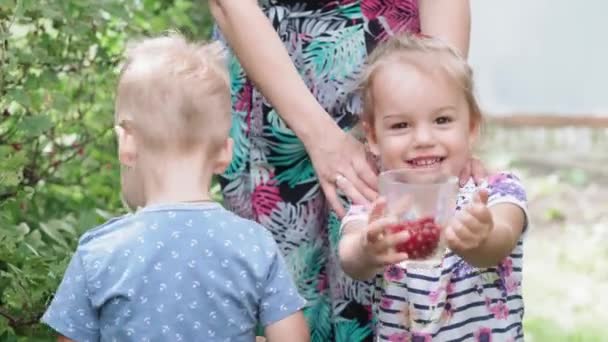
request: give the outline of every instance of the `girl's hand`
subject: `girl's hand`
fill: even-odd
[[[371,212],[369,218],[367,230],[361,229],[360,238],[361,247],[368,260],[373,267],[378,268],[398,263],[408,259],[408,254],[397,252],[394,246],[409,239],[409,233],[405,231],[397,233],[392,233],[389,228],[396,224],[397,220],[395,216],[383,216],[386,205],[385,198],[381,198],[373,203]]]
[[[455,215],[455,217],[447,227],[445,233],[446,241],[449,248],[456,252],[468,252],[481,246],[490,234],[494,226],[492,215],[487,205],[489,193],[483,189],[474,194],[472,202]]]
[[[312,139],[304,142],[318,177],[321,187],[324,192],[329,203],[339,217],[344,217],[345,209],[340,202],[337,193],[338,186],[354,204],[368,204],[377,198],[377,176],[373,167],[368,160],[364,145],[358,141],[354,137],[335,126],[323,130],[322,134],[318,134],[316,139]]]

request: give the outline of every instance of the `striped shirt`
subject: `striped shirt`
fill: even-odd
[[[523,243],[524,234],[521,235],[512,253],[498,265],[490,268],[475,268],[447,249],[440,267],[425,269],[406,269],[398,265],[393,265],[386,268],[383,273],[377,276],[373,295],[376,337],[377,341],[401,342],[406,341],[523,341],[523,321],[524,306],[521,289],[522,273]],[[520,207],[524,211],[527,223],[526,194],[518,178],[510,173],[499,173],[489,178],[487,183],[479,185],[488,189],[490,194],[488,207],[501,203],[511,203]],[[457,210],[470,201],[471,197],[478,188],[470,181],[460,189],[457,205]],[[342,225],[355,220],[367,220],[367,211],[364,207],[353,206],[343,220]]]

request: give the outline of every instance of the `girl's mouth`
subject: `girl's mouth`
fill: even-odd
[[[444,159],[445,161],[445,157],[419,157],[407,160],[408,165],[409,165],[414,168],[435,168],[439,166]]]

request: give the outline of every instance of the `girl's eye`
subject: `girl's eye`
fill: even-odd
[[[391,125],[391,129],[404,129],[409,127],[408,123],[404,122],[400,122]]]
[[[452,122],[452,118],[451,118],[447,116],[440,116],[442,117],[438,117],[435,121],[436,123],[441,125],[443,124],[447,124],[451,122]]]

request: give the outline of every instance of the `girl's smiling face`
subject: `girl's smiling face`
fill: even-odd
[[[367,127],[367,138],[372,152],[379,156],[384,169],[412,168],[425,172],[447,174],[457,176],[470,158],[472,147],[478,132],[479,122],[472,122],[469,106],[464,92],[452,78],[441,68],[433,67],[424,60],[417,61],[415,58],[396,59],[380,66],[373,77],[371,92],[373,118],[372,124]]]

